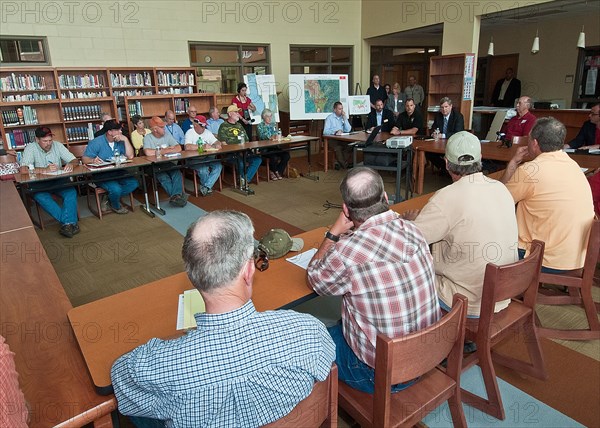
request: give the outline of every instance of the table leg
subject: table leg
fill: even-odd
[[[424,180],[425,164],[425,152],[421,150],[419,150],[418,152],[417,150],[418,171],[417,175],[418,179],[417,186],[417,193],[422,195],[423,191]]]
[[[394,203],[398,203],[402,201],[401,190],[401,184],[402,162],[402,157],[403,149],[397,149],[396,178],[396,186],[394,198]]]
[[[160,206],[159,195],[158,186],[156,176],[156,170],[157,168],[153,162],[151,169],[152,167],[152,181],[155,194],[155,202],[154,211],[155,211],[162,215],[165,215],[166,213]]]
[[[326,138],[325,137],[323,141],[324,151],[324,172],[327,172],[328,170],[328,139]]]
[[[312,171],[311,162],[311,141],[308,141],[307,144],[308,167],[308,173],[303,177],[310,179],[314,181],[318,181],[319,180],[319,176],[317,175],[313,175],[311,171]]]
[[[144,203],[141,208],[143,212],[152,218],[156,217],[155,216],[154,212],[151,211],[148,194],[147,185],[145,175],[145,174],[142,167],[140,170],[140,172],[142,180],[142,184],[144,195]]]

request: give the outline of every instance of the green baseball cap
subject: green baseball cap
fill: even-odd
[[[303,248],[304,244],[303,240],[299,238],[291,238],[289,234],[283,229],[272,229],[264,235],[259,242],[259,247],[265,251],[269,258],[274,259],[285,256],[290,251],[299,251]]]

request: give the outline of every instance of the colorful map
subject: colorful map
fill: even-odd
[[[259,75],[251,73],[251,74],[244,75],[244,80],[248,87],[248,94],[257,110],[251,113],[255,123],[260,123],[262,120],[261,115],[264,109],[267,108],[271,110],[275,121],[279,122],[278,100],[276,90],[276,85],[274,75]]]
[[[340,85],[338,80],[306,80],[304,85],[305,99],[305,113],[328,113],[333,111],[333,104],[340,100]]]

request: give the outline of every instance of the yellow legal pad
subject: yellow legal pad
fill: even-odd
[[[183,296],[184,304],[184,329],[190,329],[196,327],[196,322],[193,314],[205,312],[205,304],[201,295],[198,290],[192,289],[184,292],[184,298]]]

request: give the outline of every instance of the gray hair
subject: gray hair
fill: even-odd
[[[262,111],[261,116],[262,120],[264,121],[264,120],[267,115],[272,116],[273,114],[271,110],[267,108],[266,108]]]
[[[343,200],[348,209],[350,219],[358,223],[362,223],[371,217],[389,210],[389,205],[385,197],[385,192],[382,178],[377,172],[370,168],[364,167],[356,167],[349,171],[340,184],[340,189]]]
[[[210,115],[211,113],[212,115],[213,111],[218,111],[218,108],[214,106],[212,106],[211,108],[210,106],[209,113]]]
[[[447,167],[448,171],[456,175],[461,176],[465,176],[480,172],[482,171],[482,162],[475,162],[469,165],[457,165],[451,162],[447,160]]]
[[[550,152],[560,150],[563,148],[566,135],[566,129],[564,124],[552,117],[542,117],[537,120],[530,133],[531,138],[536,139],[541,152]]]
[[[447,104],[452,105],[452,100],[448,97],[443,97],[442,99],[441,97],[439,104],[440,106],[445,103],[449,103]]]
[[[185,237],[182,251],[182,255],[187,275],[194,286],[200,291],[209,292],[229,284],[238,276],[244,265],[252,256],[254,249],[254,228],[250,219],[246,214],[235,211],[213,211],[195,221],[189,228]]]

